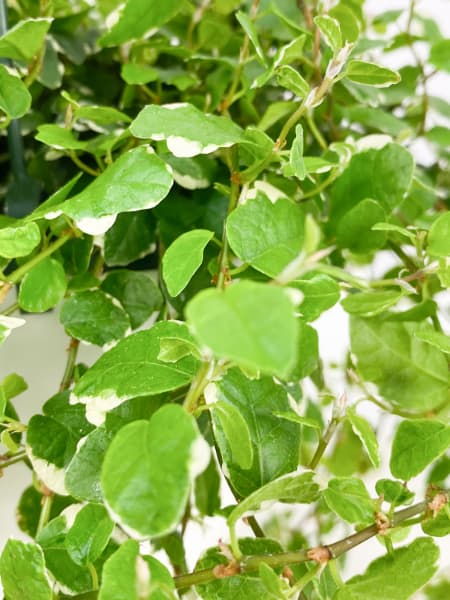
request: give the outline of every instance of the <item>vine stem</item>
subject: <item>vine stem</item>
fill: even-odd
[[[69,239],[73,238],[74,234],[72,233],[68,233],[55,241],[46,248],[40,253],[34,257],[29,261],[14,271],[8,276],[8,280],[10,284],[15,284],[19,282],[25,274],[38,264],[43,260],[48,257],[65,244]]]
[[[337,401],[334,406],[331,420],[324,434],[320,439],[316,450],[309,464],[308,469],[315,470],[334,434],[341,420],[345,407],[346,397],[344,393]]]
[[[4,460],[0,459],[0,471],[5,468],[22,461],[26,459],[27,455],[25,451],[21,451],[7,459]]]
[[[192,413],[198,408],[198,401],[204,390],[210,381],[210,374],[214,367],[213,362],[205,361],[201,365],[197,373],[185,398],[184,407],[187,412]]]
[[[374,523],[362,530],[326,546],[319,546],[313,548],[267,555],[259,555],[244,557],[237,567],[240,567],[233,574],[242,574],[257,571],[262,562],[273,568],[313,561],[320,564],[326,563],[330,560],[338,557],[378,534],[380,526]],[[217,579],[215,568],[210,568],[174,577],[176,589],[182,589],[197,585],[204,584]],[[427,513],[429,502],[425,500],[394,513],[390,521],[390,528],[397,527],[412,517]]]
[[[74,338],[71,338],[68,350],[68,353],[65,370],[60,385],[60,392],[67,390],[69,388],[72,381],[77,355],[80,341]]]
[[[43,497],[43,501],[40,515],[36,533],[36,538],[42,530],[45,527],[49,520],[54,497],[53,492],[47,490]]]

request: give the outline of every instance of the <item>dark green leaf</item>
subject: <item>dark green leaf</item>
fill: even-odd
[[[150,211],[146,210],[119,214],[113,226],[106,232],[104,240],[104,249],[105,261],[108,266],[124,266],[149,254],[152,250],[156,248],[155,239],[155,221]]]
[[[92,504],[86,504],[77,514],[74,522],[67,533],[66,540],[66,547],[70,556],[74,562],[80,565],[86,565],[94,562],[99,558],[106,546],[112,533],[114,526],[106,510],[102,505]]]

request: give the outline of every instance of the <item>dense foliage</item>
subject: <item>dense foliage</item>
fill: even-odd
[[[413,0],[408,10],[386,12],[369,19],[362,0],[319,1],[315,0],[126,0],[16,0],[8,5],[8,29],[0,38],[0,106],[3,212],[0,218],[0,343],[39,313],[54,310],[68,336],[67,366],[56,392],[27,424],[20,420],[20,395],[28,386],[19,373],[7,374],[0,384],[1,485],[14,478],[14,464],[23,460],[30,468],[30,483],[18,505],[18,524],[32,541],[9,540],[0,557],[0,574],[6,600],[32,599],[169,600],[184,594],[208,600],[271,599],[406,600],[424,586],[427,599],[450,597],[450,582],[437,574],[440,552],[434,538],[450,533],[450,507],[445,482],[450,470],[448,359],[450,343],[445,331],[450,281],[449,134],[450,103],[429,94],[429,80],[439,72],[450,72],[450,40],[443,38],[437,23],[418,14]],[[329,366],[315,323],[338,302],[349,318],[351,351],[336,365]],[[191,573],[188,567],[196,553],[185,534],[193,521],[209,527],[211,515],[228,526],[229,536],[205,552]],[[382,555],[357,576],[344,581],[346,552],[377,535]],[[79,364],[76,351],[83,341],[104,349],[94,365]],[[397,72],[384,66],[399,49],[410,61]],[[428,146],[426,162],[414,153],[418,141]],[[380,457],[379,439],[388,430],[393,433]],[[230,489],[236,501],[223,507],[224,487]]]

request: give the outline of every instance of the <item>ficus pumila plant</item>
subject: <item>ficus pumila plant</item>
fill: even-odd
[[[422,17],[413,0],[404,9],[369,15],[363,0],[125,0],[15,0],[2,5],[0,92],[2,211],[0,218],[0,342],[7,353],[9,334],[50,310],[67,334],[67,369],[56,377],[51,363],[42,377],[55,378],[55,393],[28,422],[22,422],[20,395],[28,386],[19,373],[5,373],[0,385],[1,487],[14,480],[14,464],[24,461],[30,470],[30,482],[17,507],[18,524],[30,541],[10,539],[0,553],[0,574],[5,600],[171,600],[182,597],[215,600],[265,599],[406,600],[421,590],[427,599],[450,598],[450,580],[439,574],[439,538],[450,533],[449,476],[448,295],[450,283],[449,134],[450,103],[429,91],[433,76],[450,71],[450,42],[433,19]],[[333,307],[348,317],[350,346],[337,365],[330,365],[319,337],[321,316]],[[188,535],[191,524],[226,526],[228,534],[199,556]],[[103,350],[95,364],[81,364],[77,349],[86,342]],[[349,577],[344,565],[355,551],[360,558],[360,575]],[[386,67],[396,50],[408,57],[398,72]],[[366,557],[364,541],[378,537],[378,558]],[[427,148],[426,160],[415,152],[418,141]]]

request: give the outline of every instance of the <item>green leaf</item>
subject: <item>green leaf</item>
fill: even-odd
[[[291,301],[286,292],[278,287],[247,281],[242,281],[234,284],[223,291],[216,289],[205,290],[196,295],[189,303],[186,308],[187,319],[197,340],[212,350],[215,355],[235,361],[238,365],[287,378],[295,363],[297,350],[298,326]]]
[[[300,319],[299,324],[298,353],[296,365],[290,377],[290,381],[300,380],[314,372],[318,365],[319,361],[318,334],[316,330]]]
[[[438,349],[416,338],[413,333],[419,328],[416,324],[397,322],[384,322],[378,318],[365,319],[352,317],[350,321],[351,349],[356,356],[358,369],[364,378],[378,385],[379,392],[390,404],[414,411],[427,411],[447,402],[448,396],[448,370],[446,358]]]
[[[340,288],[338,283],[332,277],[312,271],[304,275],[300,279],[290,282],[290,286],[300,290],[303,294],[303,299],[299,307],[299,310],[303,318],[307,321],[314,321],[324,312],[330,308],[338,302],[340,295]]]
[[[65,301],[60,311],[60,321],[69,335],[77,339],[101,346],[120,339],[124,337],[130,327],[130,322],[128,316],[122,308],[115,300],[100,290],[76,292]]]
[[[109,266],[125,266],[134,261],[146,256],[156,248],[155,239],[155,220],[152,214],[149,210],[145,210],[126,213],[122,213],[118,215],[116,220],[112,227],[106,232],[104,240],[104,249],[105,263]]]
[[[414,493],[410,492],[403,482],[386,479],[381,479],[376,482],[375,488],[378,495],[383,497],[384,501],[396,506],[410,503],[414,497]]]
[[[159,76],[158,71],[154,68],[144,65],[133,63],[128,63],[121,66],[121,76],[127,84],[134,85],[144,85],[150,82],[157,80]]]
[[[321,425],[316,419],[301,416],[293,412],[274,411],[274,415],[276,416],[298,424],[303,426],[319,430],[323,429]]]
[[[78,139],[70,129],[53,124],[43,124],[38,127],[35,139],[47,145],[56,149],[81,150],[86,147],[86,143]]]
[[[194,478],[205,469],[209,461],[209,448],[200,435],[194,418],[178,405],[166,405],[159,409],[149,421],[136,421],[125,426],[116,435],[107,451],[102,470],[102,487],[108,507],[112,510],[116,520],[125,530],[139,536],[158,536],[172,531],[182,518]]]
[[[182,187],[191,190],[208,188],[217,178],[217,162],[209,156],[201,155],[190,158],[180,158],[168,153],[162,157],[172,167],[173,175],[175,182]]]
[[[158,359],[160,348],[160,339],[166,337],[177,337],[193,341],[185,325],[177,322],[166,321],[155,324],[151,329],[133,334],[120,341],[116,346],[101,356],[97,361],[81,378],[74,389],[73,400],[87,405],[87,413],[96,424],[103,422],[105,413],[129,399],[147,395],[154,395],[182,387],[190,383],[197,371],[199,362],[192,356],[188,356],[175,363],[164,363]]]
[[[52,21],[50,18],[39,18],[37,19],[31,19],[20,21],[3,35],[0,39],[0,57],[21,61],[29,62],[35,56],[42,46],[46,35]]]
[[[204,113],[191,104],[185,103],[175,105],[159,106],[155,104],[149,105],[142,109],[129,128],[135,137],[156,140],[166,140],[168,150],[178,157],[192,157],[201,154],[208,154],[222,147],[229,147],[242,140],[242,129],[227,117],[220,117]]]
[[[209,465],[195,480],[195,504],[201,515],[213,516],[220,509],[221,501],[220,495],[221,477],[217,466],[213,456],[211,458]]]
[[[172,577],[166,568],[154,558],[149,556],[140,556],[138,543],[134,540],[126,540],[113,555],[111,555],[105,563],[102,573],[102,581],[99,594],[99,600],[139,600],[144,597],[148,600],[175,600],[174,585]]]
[[[178,0],[164,0],[164,3],[157,0],[147,0],[144,6],[140,0],[128,0],[121,11],[118,22],[107,32],[100,38],[99,42],[101,46],[112,46],[119,45],[133,39],[139,38],[151,29],[159,27],[171,19],[178,13],[182,6]]]
[[[243,470],[250,469],[253,463],[253,447],[250,432],[247,423],[237,408],[231,404],[224,401],[218,401],[210,406],[210,410],[213,411],[220,424],[220,427],[226,439],[231,455],[231,461]]]
[[[44,312],[58,304],[63,298],[66,292],[67,284],[65,273],[63,268],[59,262],[51,258],[45,258],[25,274],[20,287],[18,301],[21,308],[29,312]]]
[[[437,69],[445,71],[450,72],[450,39],[443,39],[434,43],[431,47],[430,51],[429,60]]]
[[[335,55],[336,55],[343,46],[341,29],[339,22],[334,18],[324,14],[325,15],[320,15],[314,18],[314,22],[319,29],[326,43]]]
[[[355,83],[380,87],[388,87],[399,82],[401,80],[399,73],[388,68],[369,62],[358,60],[351,60],[348,64],[344,76],[351,81]]]
[[[103,426],[95,429],[84,438],[78,446],[75,454],[66,469],[65,480],[65,486],[68,492],[77,499],[89,502],[102,502],[103,498],[100,481],[101,468],[105,454],[113,436],[112,434],[107,432]]]
[[[450,427],[441,422],[422,419],[402,421],[398,427],[393,442],[390,463],[390,468],[393,476],[403,480],[408,480],[422,472],[431,462],[443,454],[450,445]]]
[[[414,244],[417,236],[411,231],[405,228],[389,223],[380,222],[372,226],[372,231],[383,231],[394,232],[406,237]]]
[[[0,558],[0,574],[4,592],[8,600],[22,600],[25,598],[33,598],[33,600],[52,600],[53,596],[51,584],[45,570],[45,563],[43,553],[40,547],[34,543],[25,543],[22,541],[11,539],[7,541]]]
[[[66,548],[65,541],[67,530],[67,521],[65,515],[60,515],[48,523],[40,532],[37,536],[37,540],[43,549],[47,567],[56,580],[72,595],[79,593],[84,593],[92,590],[92,577],[90,572],[87,567],[79,565],[72,560]]]
[[[359,315],[369,317],[377,315],[385,311],[392,306],[398,303],[401,298],[405,296],[404,292],[385,290],[387,291],[371,292],[364,292],[352,294],[341,301],[341,304],[345,311],[351,314]]]
[[[34,248],[41,242],[41,235],[39,227],[34,223],[27,223],[19,222],[14,226],[0,228],[0,256],[10,259],[26,256],[31,253]]]
[[[75,452],[76,446],[76,439],[63,424],[50,417],[39,415],[34,415],[29,422],[27,430],[27,444],[36,458],[42,459],[60,468],[64,467],[70,460]]]
[[[279,66],[276,71],[277,83],[278,85],[291,91],[300,98],[306,98],[310,90],[309,85],[296,69],[288,65]]]
[[[88,504],[81,509],[77,514],[74,522],[67,534],[65,543],[69,554],[74,562],[80,565],[87,565],[94,562],[100,557],[108,542],[113,531],[114,525],[106,510],[102,505],[94,504]]]
[[[97,178],[80,193],[63,203],[59,208],[67,215],[74,219],[78,227],[86,233],[94,235],[104,233],[112,226],[118,213],[125,212],[131,212],[154,207],[166,197],[173,183],[172,176],[164,162],[157,156],[149,152],[148,148],[138,147],[123,154],[112,164],[107,167]]]
[[[362,201],[366,199],[371,199],[378,202],[387,214],[391,213],[395,207],[399,205],[403,199],[411,184],[414,168],[414,162],[410,153],[404,148],[397,144],[388,144],[380,149],[371,149],[354,155],[344,172],[338,178],[332,187],[329,220],[329,229],[334,232],[343,216]],[[374,221],[371,226],[376,225]]]
[[[94,427],[86,420],[84,407],[71,404],[69,399],[70,395],[70,391],[64,391],[56,394],[46,401],[42,409],[45,416],[50,417],[65,427],[74,437],[78,439],[88,434]]]
[[[295,131],[295,138],[291,148],[290,157],[290,165],[294,173],[301,181],[305,179],[306,175],[306,169],[303,157],[304,146],[304,142],[303,129],[301,125],[297,125]]]
[[[446,257],[450,256],[450,212],[445,212],[438,217],[433,223],[428,235],[428,240],[427,251],[431,256]]]
[[[267,590],[263,582],[259,576],[258,572],[248,574],[243,573],[230,577],[218,578],[206,584],[196,586],[195,589],[200,598],[204,600],[267,600]],[[239,540],[239,546],[241,553],[248,556],[266,554],[274,554],[282,552],[280,544],[274,540],[262,538],[243,538]],[[225,566],[229,561],[223,554],[220,547],[214,547],[207,550],[196,565],[196,569],[204,569],[213,568],[219,565]]]
[[[286,594],[289,590],[289,585],[287,581],[278,576],[274,570],[265,563],[264,562],[259,565],[258,572],[261,579],[266,589],[266,593],[268,593],[268,599],[283,600],[286,598]]]
[[[265,194],[258,194],[256,198],[237,208],[228,217],[226,226],[228,239],[233,252],[242,260],[270,277],[276,277],[294,260],[298,257],[303,247],[304,231],[304,214],[302,210],[287,198],[282,197],[272,203]]]
[[[350,5],[346,2],[341,1],[328,12],[329,16],[336,19],[340,24],[342,36],[342,41],[355,43],[359,37],[361,28],[360,23],[353,9],[357,6],[353,3]]]
[[[28,389],[28,386],[26,382],[23,377],[15,373],[6,376],[0,383],[0,387],[1,393],[6,400],[9,400],[19,395]]]
[[[364,574],[351,578],[337,593],[334,600],[384,600],[388,598],[394,600],[407,600],[433,576],[437,569],[437,563],[439,556],[439,550],[430,538],[418,538],[408,546],[395,549],[392,553],[386,554],[371,563]]]
[[[4,112],[9,118],[19,118],[26,114],[30,108],[32,98],[25,84],[17,77],[9,73],[5,66],[0,65],[0,110]]]
[[[450,338],[443,333],[435,331],[432,327],[428,328],[420,329],[414,332],[414,336],[419,339],[437,348],[446,354],[450,354]]]
[[[196,344],[188,340],[176,337],[165,337],[160,340],[160,351],[158,355],[158,359],[164,362],[176,362],[185,356],[192,355],[201,360],[201,354]]]
[[[12,330],[25,324],[25,320],[16,318],[15,317],[11,317],[0,315],[0,346],[4,341],[10,334]]]
[[[327,489],[323,492],[323,496],[330,509],[334,511],[337,515],[346,521],[351,523],[366,524],[373,522],[375,506],[363,482],[357,478],[350,477],[346,478],[337,478],[329,480]]]
[[[198,229],[184,233],[178,237],[168,248],[163,256],[162,267],[163,277],[169,293],[172,297],[178,296],[186,287],[194,274],[202,264],[204,249],[213,236],[213,232],[203,229]]]
[[[227,467],[228,476],[232,486],[238,495],[244,497],[276,478],[292,471],[297,467],[300,438],[299,426],[284,419],[280,420],[274,413],[278,411],[295,414],[291,408],[286,390],[268,377],[250,380],[237,369],[232,369],[217,383],[210,384],[207,389],[208,402],[217,400],[230,405],[239,412],[247,424],[253,449],[253,462],[250,468],[242,469],[235,460],[221,421],[213,411],[213,420],[214,434],[223,460]]]
[[[129,316],[132,328],[135,329],[144,323],[153,313],[161,307],[163,299],[160,291],[154,282],[152,278],[143,273],[124,269],[109,272],[101,285],[101,289],[115,298],[119,301]]]
[[[347,410],[347,418],[351,425],[354,432],[359,438],[373,466],[377,469],[380,465],[380,461],[378,441],[374,432],[371,426],[366,419],[357,414],[354,408],[352,407]]]
[[[73,112],[74,119],[80,120],[91,121],[100,125],[109,125],[123,122],[128,123],[132,120],[128,115],[112,107],[107,106],[87,105],[79,105]]]
[[[422,521],[421,525],[423,532],[434,537],[442,537],[446,536],[450,534],[450,505],[448,502],[447,505],[441,508],[437,515],[429,517],[424,521]]]
[[[299,475],[284,476],[268,483],[251,494],[240,502],[232,511],[228,517],[228,523],[231,528],[235,527],[237,521],[246,515],[252,514],[261,508],[262,503],[276,501],[290,503],[304,503],[308,504],[317,500],[319,496],[319,486],[314,480],[314,472],[306,472]]]
[[[386,217],[386,213],[380,204],[374,200],[370,199],[364,199],[346,213],[339,222],[337,229],[337,242],[340,248],[349,248],[352,252],[364,254],[373,250],[381,248],[385,243],[387,238],[386,234],[382,231],[373,230],[373,225],[379,221],[383,221]]]
[[[251,19],[246,14],[241,11],[239,11],[234,15],[244,30],[246,34],[252,43],[255,49],[257,56],[262,64],[267,65],[266,59],[262,48],[259,41],[257,31],[255,26]]]

